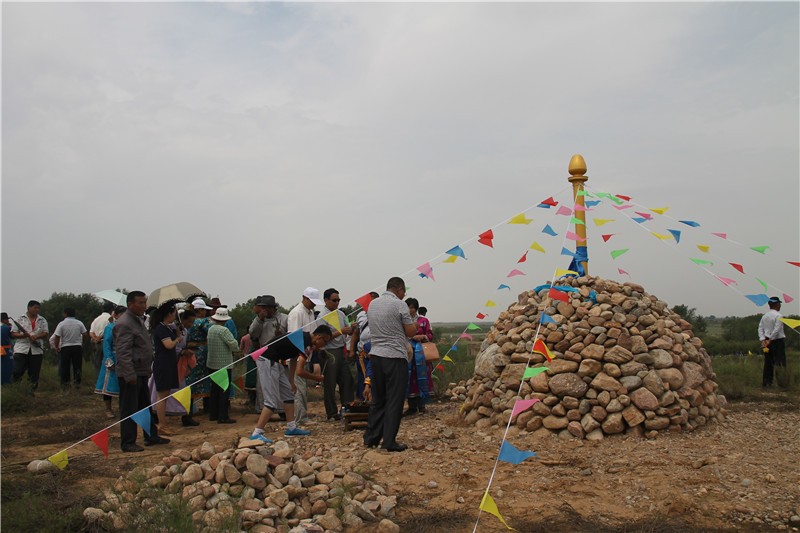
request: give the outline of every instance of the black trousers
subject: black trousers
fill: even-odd
[[[224,390],[211,379],[210,389],[209,408],[209,415],[211,420],[226,420],[229,418],[228,407],[228,391]],[[230,368],[226,371],[228,375],[229,389],[232,382],[232,373]]]
[[[121,447],[123,449],[136,443],[138,431],[136,422],[127,417],[150,405],[150,396],[147,384],[148,376],[137,376],[136,384],[130,384],[119,378],[120,393],[119,398]],[[145,432],[144,438],[146,442],[159,440],[156,426],[157,418],[154,412],[150,409],[151,422],[150,435]]]
[[[402,415],[408,377],[408,364],[406,358],[388,358],[372,355],[371,359],[372,369],[372,402],[370,406],[367,430],[364,437],[364,443],[368,445],[376,445],[380,444],[385,448],[395,445]]]
[[[786,367],[785,339],[777,339],[770,342],[768,350],[765,354],[762,381],[762,386],[768,387],[772,385],[774,376],[774,367],[777,366]]]
[[[73,379],[76,385],[81,384],[83,350],[81,346],[67,346],[60,349],[59,354],[59,373],[61,384],[67,386],[70,382],[70,368],[72,368]]]
[[[14,360],[13,381],[16,382],[27,372],[33,391],[38,388],[39,377],[43,359],[43,354],[36,355],[29,353],[14,352]]]
[[[344,348],[325,349],[330,355],[325,354],[326,360],[323,372],[323,377],[324,403],[327,417],[330,418],[338,413],[335,391],[338,384],[340,399],[342,406],[352,403],[354,399],[354,379],[350,366],[344,357]]]

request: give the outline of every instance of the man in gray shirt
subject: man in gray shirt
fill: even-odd
[[[369,425],[364,437],[364,444],[369,447],[380,446],[389,451],[404,451],[408,447],[396,441],[401,419],[408,378],[408,339],[416,333],[418,327],[410,315],[408,307],[403,300],[406,291],[403,279],[393,276],[387,283],[387,290],[378,298],[371,302],[367,314],[371,333],[372,389],[372,400],[369,413]]]

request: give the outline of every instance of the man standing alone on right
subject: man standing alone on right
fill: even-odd
[[[764,362],[762,382],[762,387],[768,387],[772,386],[774,370],[775,366],[786,368],[785,341],[785,335],[780,312],[782,301],[777,297],[774,296],[768,299],[768,303],[770,310],[763,315],[759,324],[758,332],[764,354]]]
[[[365,446],[373,447],[380,446],[388,451],[404,451],[408,447],[396,441],[402,414],[408,378],[408,338],[416,334],[417,326],[410,315],[408,307],[403,300],[406,291],[404,280],[396,276],[388,280],[386,292],[371,302],[367,314],[371,333],[372,389],[372,401],[369,412],[369,425],[364,437]]]

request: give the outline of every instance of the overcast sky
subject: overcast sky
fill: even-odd
[[[591,189],[632,196],[637,208],[671,208],[642,226],[604,203],[588,214],[590,272],[613,279],[632,279],[671,304],[687,304],[703,314],[742,315],[763,312],[742,295],[763,292],[756,277],[771,285],[768,293],[797,297],[783,312],[798,313],[800,269],[785,262],[800,260],[798,52],[799,3],[395,4],[119,4],[2,4],[2,309],[20,315],[28,299],[46,299],[53,291],[90,292],[120,287],[149,291],[173,281],[190,281],[230,305],[270,292],[285,306],[295,303],[306,286],[339,288],[344,302],[384,286],[390,275],[403,275],[434,321],[468,321],[480,310],[495,315],[523,290],[550,279],[570,258],[558,255],[569,218],[534,206],[549,196],[569,205],[567,163],[575,152],[585,156]],[[442,253],[461,242],[468,260],[441,265]],[[432,260],[436,282],[416,277],[415,267]],[[495,226],[494,249],[475,243],[476,235]],[[651,236],[670,228],[683,230],[681,244]],[[515,262],[534,240],[548,253],[531,252],[525,264]],[[502,223],[526,209],[531,225]],[[540,233],[547,222],[560,234],[554,238]],[[713,260],[706,272],[689,258]],[[737,280],[728,288],[710,274]],[[612,262],[609,250],[631,249]],[[599,228],[592,217],[616,219]],[[747,248],[769,244],[765,256]],[[688,219],[702,224],[693,229],[676,221]],[[514,267],[527,275],[506,278]],[[745,276],[726,263],[743,264]],[[707,255],[696,244],[712,246]],[[503,282],[513,290],[494,290]],[[614,233],[607,244],[599,236]]]

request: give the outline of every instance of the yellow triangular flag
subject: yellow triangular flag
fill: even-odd
[[[454,361],[448,355],[444,355],[446,356],[443,356],[443,360],[449,362],[454,363]]]
[[[508,224],[530,224],[533,220],[534,219],[529,219],[525,217],[524,213],[521,213],[511,218],[508,222]]]
[[[483,497],[480,505],[480,509],[486,512],[495,516],[510,530],[514,530],[514,528],[510,527],[506,522],[499,512],[495,502],[489,494],[487,489]]]
[[[662,214],[663,215],[668,209],[669,211],[669,207],[663,207],[661,208],[651,208],[650,210],[658,214]]]
[[[751,350],[748,350],[748,354],[747,354],[748,356],[752,356],[753,354]]]
[[[458,256],[454,255],[450,255],[450,256],[441,262],[444,263],[455,263],[458,258]]]
[[[569,274],[578,275],[578,272],[570,270],[560,269],[556,269],[555,276],[558,277]]]
[[[530,249],[541,252],[542,253],[546,253],[544,248],[539,245],[538,242],[534,242],[530,247]]]
[[[596,225],[597,226],[601,226],[607,223],[615,221],[612,219],[603,219],[593,218],[593,220]]]
[[[495,302],[488,300],[485,305],[485,307],[492,307],[496,306]]]
[[[63,450],[47,458],[50,462],[60,469],[65,469],[68,465],[68,456],[66,450]]]
[[[672,238],[672,236],[670,235],[665,235],[654,232],[651,232],[651,234],[658,238],[662,240],[667,240]]]
[[[781,318],[780,320],[785,324],[789,326],[790,328],[795,329],[800,326],[800,320],[785,318]]]
[[[697,245],[697,248],[702,251],[702,252],[707,253],[709,252],[710,246],[706,245]]]
[[[187,413],[191,412],[190,411],[191,401],[191,388],[187,386],[173,394],[173,397],[183,406]]]
[[[341,326],[339,318],[338,312],[339,311],[335,310],[327,314],[322,317],[324,320],[338,331],[341,332]]]

